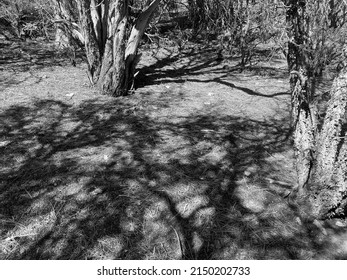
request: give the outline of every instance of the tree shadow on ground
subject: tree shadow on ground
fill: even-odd
[[[325,242],[317,230],[297,221],[298,214],[288,204],[284,197],[293,184],[287,157],[282,155],[289,149],[287,120],[282,118],[255,121],[246,118],[208,114],[204,108],[184,117],[153,117],[150,113],[166,109],[168,97],[176,105],[172,95],[162,94],[154,100],[148,100],[146,96],[112,101],[89,100],[76,107],[52,100],[40,100],[32,106],[14,106],[1,113],[0,164],[0,258],[5,259],[287,259],[319,258],[325,251]]]
[[[218,49],[208,47],[210,48],[192,48],[179,52],[170,51],[163,57],[162,57],[152,64],[147,66],[140,67],[138,76],[135,82],[136,86],[140,87],[157,83],[160,79],[163,82],[167,81],[173,78],[179,78],[185,75],[194,76],[203,74],[206,70],[209,74],[223,70],[221,65],[220,69],[211,69],[211,67],[215,67],[221,64],[222,61],[218,61]],[[172,64],[179,62],[181,63],[176,67]]]
[[[169,82],[182,83],[186,81],[193,81],[200,78],[198,76],[204,75],[215,76],[211,79],[214,81],[232,77],[237,79],[237,75],[240,74],[239,57],[226,56],[222,59],[219,54],[219,48],[215,47],[201,47],[191,46],[180,52],[168,51],[165,56],[160,58],[154,63],[139,68],[139,72],[135,81],[136,88],[142,87],[146,85]],[[275,66],[265,66],[257,65],[242,67],[244,75],[267,77],[284,79],[288,77],[288,70],[280,67],[274,62]]]

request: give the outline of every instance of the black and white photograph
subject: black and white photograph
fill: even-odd
[[[299,261],[342,261],[347,260],[347,75],[347,0],[5,0],[0,1],[0,271],[13,261],[69,260],[99,262],[92,279],[101,279],[98,275],[118,277],[118,261],[134,261],[133,273],[128,262],[128,275],[156,275],[156,261],[174,261],[159,274],[215,278],[272,279],[252,276],[250,261],[294,260]],[[142,261],[150,261],[152,270],[135,270]],[[187,270],[178,271],[181,265],[199,259]],[[110,268],[107,261],[114,261]]]

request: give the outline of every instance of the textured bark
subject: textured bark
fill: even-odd
[[[93,25],[93,29],[95,33],[97,42],[98,42],[100,51],[102,56],[103,52],[106,41],[107,24],[104,24],[103,17],[104,17],[105,7],[105,3],[109,2],[108,1],[98,0],[91,0],[90,12],[91,14]],[[103,32],[105,28],[106,32]]]
[[[125,83],[131,87],[133,83],[134,73],[135,68],[137,61],[138,63],[137,56],[138,46],[146,28],[147,27],[152,16],[154,12],[157,8],[161,0],[153,0],[145,10],[141,12],[134,25],[130,34],[127,45],[125,53],[125,72],[126,70]]]
[[[314,215],[319,218],[330,217],[336,215],[340,215],[344,213],[346,204],[347,188],[346,174],[347,170],[347,144],[345,140],[346,133],[345,129],[346,123],[345,117],[347,102],[347,72],[345,69],[334,81],[331,91],[331,98],[329,102],[324,121],[323,126],[317,139],[316,154],[316,159],[314,169],[314,173],[310,182],[309,195],[313,209]]]
[[[347,144],[345,140],[346,132],[347,80],[347,73],[346,66],[335,80],[331,92],[331,96],[322,127],[320,131],[316,119],[317,107],[313,99],[314,93],[316,69],[312,66],[307,53],[311,45],[310,36],[310,20],[306,14],[306,0],[285,0],[285,4],[289,7],[287,11],[288,35],[289,39],[288,48],[288,65],[291,72],[292,108],[292,121],[296,166],[298,177],[299,197],[305,198],[313,217],[320,219],[342,215],[346,215],[347,195]],[[347,46],[345,46],[344,53],[347,62]],[[334,0],[329,3],[334,5]]]
[[[88,73],[92,84],[94,84],[98,81],[101,68],[101,54],[102,50],[100,49],[100,45],[97,40],[97,36],[95,31],[91,13],[91,0],[78,0],[78,7],[79,11],[81,28],[83,32],[84,40],[84,45],[87,58],[88,66]]]
[[[301,195],[304,191],[311,175],[314,158],[315,137],[317,124],[316,119],[316,106],[313,102],[314,78],[314,74],[308,66],[305,49],[307,45],[307,39],[309,35],[309,25],[306,12],[306,1],[290,0],[286,0],[285,3],[288,8],[286,17],[287,25],[287,33],[289,38],[287,59],[288,65],[291,75],[290,79],[291,91],[291,119],[293,132],[294,148],[298,181],[298,190]]]
[[[289,38],[288,45],[288,50],[287,59],[288,65],[290,70],[297,70],[297,72],[301,68],[306,71],[308,69],[304,69],[305,65],[305,50],[304,48],[307,43],[308,36],[309,34],[306,10],[306,0],[285,0],[284,3],[288,8],[286,14],[287,30],[287,34]],[[295,82],[292,83],[295,84]]]
[[[58,47],[69,47],[75,44],[75,45],[84,46],[84,37],[81,31],[80,26],[76,23],[76,19],[74,17],[73,8],[74,10],[73,2],[68,0],[54,0],[56,11],[55,21],[56,27],[56,35],[55,42]]]
[[[315,139],[317,126],[315,106],[310,98],[308,79],[304,74],[295,72],[297,77],[296,80],[296,84],[292,92],[292,109],[293,131],[294,148],[296,163],[296,167],[298,182],[298,188],[299,194],[303,194],[306,186],[310,178],[311,173],[314,160]]]
[[[109,14],[109,18],[114,15],[113,24],[108,24],[109,28],[107,37],[105,50],[99,82],[98,83],[99,87],[103,93],[115,96],[121,96],[126,95],[133,85],[134,71],[137,61],[137,56],[138,46],[151,17],[158,6],[161,0],[154,0],[149,3],[148,7],[141,12],[134,25],[128,38],[126,36],[126,30],[128,14],[128,5],[127,1],[116,1],[114,5],[110,5]]]
[[[98,82],[98,86],[102,93],[115,96],[121,96],[126,95],[128,87],[125,80],[125,60],[126,34],[128,6],[128,1],[117,0],[110,3],[108,11],[108,19],[110,24],[108,24],[108,30],[104,53],[102,63],[101,73]]]

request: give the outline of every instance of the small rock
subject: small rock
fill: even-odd
[[[327,232],[323,226],[321,222],[315,219],[313,222],[314,225],[320,230],[323,235],[327,235]]]
[[[109,161],[111,157],[109,155],[105,155],[104,156],[103,155],[104,161],[108,162]]]
[[[302,225],[302,221],[301,221],[300,217],[296,217],[295,219],[298,224],[301,225]]]
[[[6,147],[10,142],[11,141],[0,141],[0,147]]]
[[[71,94],[66,94],[65,96],[70,98],[71,99],[74,95],[76,93],[69,93]]]
[[[99,194],[102,193],[102,189],[98,188],[91,192],[91,196],[92,194],[94,196]]]
[[[347,225],[345,221],[336,221],[335,225],[338,227],[346,227]]]
[[[291,191],[289,190],[284,190],[283,193],[283,197],[286,198],[291,194]]]

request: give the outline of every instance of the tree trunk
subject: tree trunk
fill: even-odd
[[[133,27],[129,37],[125,53],[125,83],[128,84],[128,89],[132,88],[134,81],[133,82],[134,76],[135,67],[138,62],[137,52],[140,41],[143,35],[145,30],[148,25],[152,15],[158,6],[161,0],[154,0],[139,16],[136,21]]]
[[[197,10],[196,12],[197,16],[196,21],[196,25],[200,25],[205,23],[205,0],[196,0]]]
[[[308,192],[314,216],[318,218],[326,218],[345,214],[347,201],[347,180],[346,176],[347,166],[347,144],[345,140],[346,134],[346,124],[347,88],[347,71],[345,68],[334,81],[331,91],[331,96],[322,128],[317,138],[316,153],[316,157],[312,179],[311,179]]]
[[[128,89],[128,85],[126,81],[125,58],[126,35],[128,8],[128,1],[116,0],[114,4],[109,6],[108,15],[109,21],[112,17],[113,24],[108,25],[107,39],[106,40],[104,53],[102,63],[101,72],[98,78],[98,86],[102,93],[114,96],[123,96],[127,94]]]
[[[205,8],[205,0],[188,0],[188,6],[190,18],[193,25],[193,31],[194,35],[198,35],[197,34],[202,27],[205,22],[206,13]]]
[[[99,87],[103,93],[116,96],[122,96],[126,95],[133,85],[134,75],[134,71],[137,61],[137,53],[139,44],[145,30],[149,23],[150,19],[160,2],[160,0],[153,0],[140,14],[133,27],[128,38],[126,33],[128,13],[128,5],[127,1],[117,1],[114,12],[111,7],[109,10],[109,19],[113,13],[115,15],[113,25],[108,26],[109,30],[106,42],[101,71],[98,83]]]
[[[346,132],[347,81],[347,72],[346,67],[335,80],[331,92],[331,96],[322,127],[320,131],[316,117],[317,106],[314,100],[314,92],[316,72],[309,60],[310,46],[312,42],[310,36],[310,20],[306,14],[306,0],[286,0],[285,4],[289,7],[287,11],[288,35],[289,39],[288,48],[288,65],[291,72],[291,81],[292,121],[294,145],[298,183],[299,196],[305,199],[311,209],[313,217],[320,219],[337,216],[346,215],[347,197],[347,144],[345,140]],[[345,61],[347,61],[347,44],[344,49]]]
[[[303,193],[311,174],[314,157],[315,132],[317,124],[316,119],[316,106],[313,102],[314,82],[315,78],[314,73],[308,66],[306,54],[307,42],[309,34],[309,24],[306,12],[306,1],[290,0],[286,0],[285,3],[288,7],[286,18],[288,27],[287,32],[289,38],[287,59],[289,70],[291,74],[290,80],[291,92],[291,119],[293,132],[294,148],[298,181],[298,188],[299,194]]]
[[[74,11],[74,6],[72,1],[66,0],[55,0],[56,13],[55,17],[56,31],[55,41],[56,45],[60,48],[70,47],[76,45],[80,46],[84,46],[84,38],[80,29],[80,27],[76,22]]]
[[[310,77],[307,77],[302,69],[299,71],[291,71],[292,76],[291,80],[295,82],[294,88],[292,90],[292,94],[291,98],[292,102],[292,114],[291,112],[293,135],[294,149],[298,182],[298,191],[301,196],[303,194],[310,178],[311,173],[314,160],[315,139],[317,126],[315,104],[312,103],[309,82]]]
[[[98,42],[97,37],[96,31],[94,28],[94,23],[92,19],[92,12],[94,11],[91,7],[91,0],[78,0],[78,9],[79,11],[81,28],[83,32],[84,42],[84,46],[87,58],[88,68],[88,74],[92,84],[94,84],[98,81],[101,69],[101,53],[102,51],[100,47],[100,42]]]

